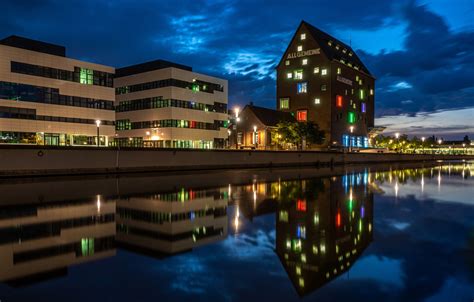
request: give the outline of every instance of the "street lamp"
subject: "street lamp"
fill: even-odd
[[[100,144],[100,128],[101,122],[100,120],[96,120],[95,122],[97,127],[97,145],[99,148]]]
[[[254,125],[253,127],[254,133],[254,138],[255,148],[259,147],[258,146],[257,137],[257,126]]]
[[[424,143],[426,139],[425,137],[421,137],[422,143],[422,151],[424,154]]]
[[[352,135],[349,138],[349,152],[352,152],[352,143],[353,137]],[[354,128],[354,126],[350,126],[349,129],[351,134],[352,134],[353,134],[355,126]]]
[[[397,140],[397,154],[399,150],[399,141],[400,133],[396,132],[398,133],[395,133],[395,136]]]

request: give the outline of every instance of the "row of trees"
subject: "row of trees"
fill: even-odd
[[[277,126],[275,132],[272,136],[273,140],[273,143],[283,149],[288,149],[295,148],[299,150],[303,149],[313,144],[322,144],[325,138],[325,134],[323,130],[320,130],[318,124],[311,122],[280,122]]]
[[[375,147],[388,149],[402,152],[413,151],[428,149],[438,146],[443,142],[434,136],[429,137],[425,139],[422,139],[416,136],[410,139],[407,135],[402,135],[397,138],[397,137],[378,135],[373,142]],[[464,139],[465,142],[469,143],[469,138],[466,136]]]

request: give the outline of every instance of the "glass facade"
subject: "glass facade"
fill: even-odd
[[[190,101],[181,100],[175,99],[164,99],[160,96],[158,97],[154,97],[120,102],[116,109],[117,112],[124,112],[151,109],[171,107],[182,108],[205,111],[224,113],[227,113],[227,104],[224,103],[214,102],[214,105],[207,104]]]
[[[137,84],[128,86],[124,86],[116,88],[116,95],[131,93],[141,91],[161,88],[166,87],[176,87],[188,89],[192,90],[196,92],[198,91],[208,93],[214,93],[214,91],[218,91],[223,92],[224,88],[222,85],[201,81],[188,82],[176,79],[166,79],[157,81],[150,82]]]
[[[368,148],[369,146],[368,138],[363,136],[356,136],[345,134],[342,137],[342,143],[343,147],[347,147],[347,148],[351,147],[362,148]]]

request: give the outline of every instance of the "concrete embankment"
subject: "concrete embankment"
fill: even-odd
[[[174,171],[243,168],[315,166],[366,163],[415,162],[443,160],[459,160],[463,159],[474,160],[474,156],[405,154],[351,153],[320,152],[310,151],[280,151],[214,150],[158,149],[151,149],[83,148],[24,146],[0,146],[0,177],[52,175],[95,174],[114,173],[161,171]]]

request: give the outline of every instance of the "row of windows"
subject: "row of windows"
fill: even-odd
[[[18,62],[11,61],[11,72],[54,79],[74,82],[89,85],[93,85],[109,87],[113,87],[113,79],[114,75],[110,73],[79,67],[74,67],[74,71],[65,70],[54,68]]]
[[[140,221],[157,224],[161,224],[169,222],[174,222],[186,220],[194,220],[195,218],[209,216],[217,217],[221,217],[226,215],[226,207],[218,208],[212,208],[186,212],[178,213],[172,213],[154,212],[142,210],[131,209],[118,207],[117,210],[117,214],[123,219],[128,219],[136,221]]]
[[[194,121],[182,120],[170,119],[150,121],[144,121],[132,122],[127,119],[122,120],[116,120],[116,130],[131,130],[136,129],[159,128],[171,127],[176,128],[188,128],[197,129],[214,130],[218,130],[223,127],[227,127],[228,123],[229,122],[225,121],[215,120],[214,123],[210,123]]]
[[[214,102],[214,105],[212,105],[190,101],[181,100],[173,99],[164,99],[161,97],[150,97],[152,98],[147,98],[128,101],[122,101],[116,108],[116,112],[123,112],[140,110],[160,108],[171,107],[183,108],[190,109],[223,113],[227,113],[227,104],[223,103]]]
[[[222,85],[201,81],[197,81],[189,82],[181,80],[175,79],[165,79],[151,82],[143,83],[127,86],[120,87],[116,88],[116,95],[131,93],[146,90],[148,90],[173,86],[171,87],[176,87],[188,89],[198,92],[214,93],[214,91],[218,91],[222,92],[224,88]]]
[[[35,109],[31,109],[12,107],[6,107],[0,106],[0,118],[19,119],[35,120],[44,121],[58,122],[73,123],[92,124],[96,125],[96,120],[92,119],[74,118],[65,117],[51,116],[37,115]],[[116,125],[114,121],[103,120],[101,123],[103,125],[112,125],[110,126]]]
[[[46,87],[0,81],[0,99],[39,103],[60,105],[108,110],[114,110],[113,101],[102,100],[80,97],[63,95],[59,94],[59,89]]]
[[[292,72],[287,72],[287,75],[286,75],[288,79],[292,79],[299,80],[303,79],[303,69],[299,69]],[[320,69],[319,67],[315,67],[313,70],[314,75],[315,74],[319,74],[319,73],[323,76],[327,75],[328,73],[327,69],[326,68]]]
[[[288,98],[280,98],[280,109],[289,109],[290,107],[290,99]],[[336,107],[341,108],[343,107],[343,96],[339,95],[336,95]],[[361,101],[360,106],[360,110],[362,113],[366,113],[367,107],[366,103]],[[357,104],[351,100],[349,105],[354,109],[356,110],[357,108]],[[321,99],[319,98],[315,98],[314,100],[314,104],[317,105],[321,104]]]

